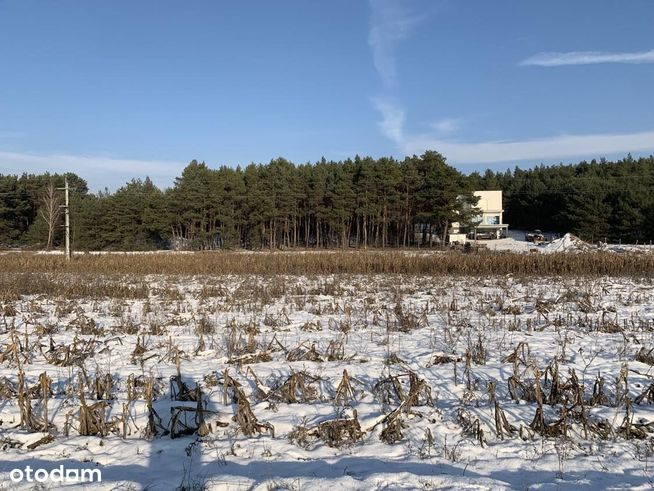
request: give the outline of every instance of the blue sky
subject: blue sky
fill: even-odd
[[[563,1],[414,0],[248,1],[0,0],[0,173],[74,171],[88,180],[92,189],[116,188],[131,178],[150,175],[157,184],[167,187],[191,159],[204,160],[211,166],[266,162],[278,155],[299,162],[367,155],[400,157],[430,149],[441,151],[460,171],[578,161],[582,159],[654,154],[654,42],[651,37],[654,4],[651,0]]]

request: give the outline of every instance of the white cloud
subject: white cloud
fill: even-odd
[[[445,141],[424,136],[417,136],[408,139],[400,144],[405,154],[419,154],[428,149],[434,149],[445,155],[452,163],[473,164],[526,161],[544,161],[569,157],[600,157],[611,154],[644,151],[654,151],[654,131],[627,134],[601,134],[565,135],[519,141],[496,141],[468,143]]]
[[[368,40],[369,45],[372,49],[374,66],[387,87],[395,86],[397,80],[396,49],[398,43],[409,35],[414,26],[422,20],[424,16],[411,15],[404,7],[402,2],[397,0],[369,0],[372,12]]]
[[[524,60],[519,64],[522,66],[532,66],[551,67],[573,65],[580,65],[610,63],[654,63],[654,50],[640,52],[628,52],[618,53],[589,51],[579,52],[563,52],[539,53]]]
[[[124,176],[129,175],[130,177],[141,178],[148,176],[159,186],[171,186],[174,177],[180,174],[185,164],[177,162],[163,161],[150,161],[89,155],[53,154],[44,155],[40,154],[9,152],[0,151],[0,171],[7,173],[41,173],[45,172],[56,173],[72,172],[87,180],[91,189],[116,188],[125,183]]]
[[[377,99],[375,103],[382,116],[379,126],[386,137],[393,142],[402,155],[422,154],[427,150],[435,150],[446,156],[452,164],[481,164],[524,161],[529,162],[538,162],[569,157],[579,157],[586,158],[607,156],[611,154],[644,151],[654,151],[654,131],[649,131],[626,134],[605,134],[563,135],[518,141],[463,142],[449,140],[430,134],[408,134],[404,128],[405,112],[391,101]]]
[[[404,111],[397,105],[383,98],[374,98],[373,103],[382,116],[382,119],[378,123],[379,128],[385,136],[396,143],[404,141],[403,130],[405,119]]]
[[[444,134],[451,133],[456,131],[460,129],[461,125],[461,120],[454,118],[445,119],[432,123],[431,127],[439,133]]]

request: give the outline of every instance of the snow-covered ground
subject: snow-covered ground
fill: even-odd
[[[568,253],[596,251],[604,251],[620,253],[654,253],[654,244],[609,244],[605,243],[593,244],[588,243],[572,234],[568,233],[562,237],[540,245],[525,241],[523,232],[517,231],[511,231],[510,236],[504,239],[490,240],[479,240],[478,244],[492,251],[498,251],[520,253],[540,252],[545,253]],[[152,254],[159,255],[193,254],[197,252],[191,251],[155,250],[157,251],[74,251],[74,255],[110,255],[114,254],[123,255],[148,255]],[[342,252],[342,249],[293,249],[276,251],[275,254],[296,254],[331,253]],[[418,250],[414,249],[391,249],[398,252],[410,255],[426,255],[445,252],[442,248],[423,248]],[[48,251],[35,251],[34,253],[40,255],[63,255],[63,250],[52,250]],[[0,255],[18,253],[24,253],[19,249],[0,251]],[[257,254],[261,251],[244,250],[234,251],[244,254]],[[270,253],[266,249],[263,253]],[[370,251],[375,251],[373,247]]]
[[[547,253],[570,252],[605,251],[614,252],[622,252],[643,253],[654,252],[654,246],[647,244],[636,245],[604,244],[604,243],[597,245],[590,244],[573,235],[568,233],[561,237],[550,242],[539,245],[511,237],[503,239],[480,241],[480,243],[484,245],[490,250],[516,252],[540,252]]]
[[[265,277],[252,276],[108,279],[132,286],[132,290],[116,290],[116,298],[13,297],[9,291],[0,294],[0,489],[34,489],[36,483],[10,481],[13,469],[85,468],[101,470],[103,480],[91,489],[327,489],[649,489],[652,485],[654,375],[648,351],[654,347],[654,289],[651,280],[611,279],[409,277],[384,276]],[[171,438],[170,430],[182,430],[171,415],[186,421],[192,434]],[[175,401],[177,364],[188,395]],[[203,417],[198,418],[198,403],[189,396],[198,383]],[[153,413],[147,409],[147,384],[153,383]],[[90,408],[90,421],[80,414],[80,394]],[[51,393],[44,392],[43,372],[51,379]],[[23,418],[17,395],[23,392]],[[191,430],[204,418],[199,434]],[[22,392],[19,370],[26,374]],[[155,425],[148,432],[149,414]],[[82,281],[73,276],[60,281]]]

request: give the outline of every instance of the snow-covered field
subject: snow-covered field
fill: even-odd
[[[650,280],[615,278],[596,279],[363,276],[310,277],[254,276],[106,278],[122,285],[111,298],[62,298],[52,295],[19,297],[0,291],[0,489],[58,488],[59,484],[11,481],[14,469],[99,469],[103,482],[87,486],[93,489],[326,489],[600,489],[651,488],[653,471],[654,401],[654,286]]]
[[[496,240],[479,241],[489,250],[515,252],[521,253],[526,252],[538,252],[549,253],[570,252],[574,253],[579,252],[600,251],[604,251],[620,253],[624,252],[637,253],[649,253],[654,252],[654,247],[650,244],[608,244],[602,243],[598,245],[590,244],[569,233],[561,237],[550,242],[539,245],[512,237]]]

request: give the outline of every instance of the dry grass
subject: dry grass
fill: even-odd
[[[604,252],[592,252],[580,254],[527,254],[484,252],[473,254],[462,254],[455,252],[412,253],[408,252],[368,250],[368,251],[274,252],[270,253],[208,252],[189,254],[155,254],[149,255],[119,254],[97,255],[88,254],[76,256],[69,264],[63,256],[20,253],[0,255],[0,271],[7,273],[70,273],[96,275],[155,274],[213,275],[236,274],[337,274],[341,273],[360,274],[385,273],[439,275],[503,275],[507,274],[526,275],[598,276],[605,275],[618,276],[631,275],[650,277],[654,274],[654,254],[620,254]],[[69,286],[73,293],[85,294],[84,282]],[[143,294],[137,289],[131,295]]]
[[[5,302],[17,299],[19,295],[41,295],[71,299],[93,299],[105,297],[131,299],[147,298],[149,294],[149,288],[146,283],[135,281],[132,277],[128,282],[124,275],[115,275],[108,271],[106,275],[99,275],[90,271],[66,271],[56,266],[52,266],[52,274],[42,274],[47,271],[36,264],[22,269],[16,268],[17,264],[7,260],[4,256],[0,256],[0,304],[3,303],[2,298],[6,298]]]

